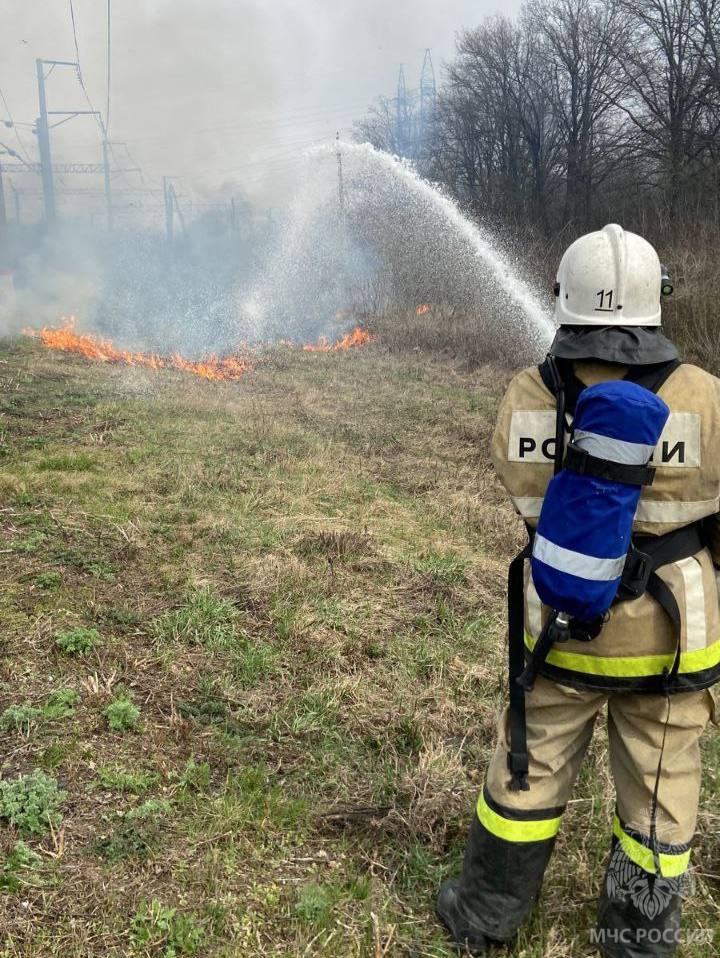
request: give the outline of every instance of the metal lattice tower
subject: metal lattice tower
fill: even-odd
[[[419,135],[420,142],[423,142],[428,131],[428,127],[435,107],[437,94],[436,78],[430,48],[426,48],[420,82],[420,102]]]
[[[409,106],[405,75],[404,64],[401,64],[399,71],[396,104],[396,126],[395,135],[397,152],[401,155],[407,155],[409,145]]]

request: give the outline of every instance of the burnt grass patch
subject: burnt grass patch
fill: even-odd
[[[493,743],[497,710],[504,697],[503,593],[506,565],[523,535],[489,468],[488,443],[505,371],[485,368],[470,372],[438,362],[385,354],[379,346],[333,357],[281,348],[251,375],[235,383],[207,383],[185,375],[93,365],[19,341],[0,346],[0,505],[3,643],[0,652],[0,782],[42,797],[52,814],[0,819],[0,957],[143,958],[166,955],[448,958],[453,954],[432,913],[438,882],[458,869],[467,825]],[[538,914],[512,953],[528,958],[560,958],[588,954],[596,893],[609,843],[613,801],[599,738],[563,829]],[[694,927],[717,926],[716,751],[709,742],[710,772],[705,787],[698,842],[701,871],[688,909]]]

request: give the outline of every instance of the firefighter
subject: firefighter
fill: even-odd
[[[557,332],[546,362],[515,375],[501,404],[492,443],[493,466],[533,538],[547,485],[560,466],[576,400],[586,386],[625,377],[657,393],[671,413],[654,455],[655,481],[643,490],[633,526],[633,544],[617,599],[597,636],[588,642],[573,638],[550,648],[531,692],[525,694],[517,681],[552,611],[542,606],[530,575],[530,546],[512,563],[509,578],[510,702],[499,722],[498,740],[473,817],[461,875],[442,885],[436,911],[460,948],[482,955],[493,945],[511,942],[536,902],[562,819],[598,716],[607,707],[609,759],[615,786],[616,809],[609,836],[611,847],[592,940],[605,958],[664,958],[675,954],[680,940],[680,913],[697,814],[701,773],[699,740],[709,720],[715,720],[711,687],[720,677],[720,630],[715,568],[720,565],[720,381],[698,367],[680,363],[677,349],[661,330],[661,295],[673,289],[653,247],[640,237],[613,224],[577,239],[563,255],[555,287]]]

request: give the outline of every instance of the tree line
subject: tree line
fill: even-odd
[[[526,0],[518,19],[492,18],[459,34],[455,58],[446,65],[430,123],[423,124],[424,134],[412,147],[412,158],[422,174],[442,184],[467,209],[479,218],[512,227],[532,227],[541,234],[590,229],[611,219],[657,235],[691,222],[720,224],[720,0]],[[400,117],[396,102],[381,99],[356,126],[357,136],[396,153],[398,128],[408,129],[408,117]]]

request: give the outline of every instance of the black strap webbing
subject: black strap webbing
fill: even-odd
[[[675,634],[679,638],[681,630],[681,615],[677,601],[667,585],[657,572],[653,571],[648,578],[646,591],[663,609],[672,621]],[[679,666],[679,656],[677,653],[669,677],[675,679]]]
[[[550,356],[537,368],[546,387],[553,396],[557,396],[561,389],[564,394],[566,411],[573,415],[578,398],[586,386],[575,372],[575,361]],[[681,364],[679,358],[665,362],[631,367],[624,378],[653,392],[657,393],[669,378]]]
[[[544,383],[553,396],[557,396],[562,393],[566,412],[574,415],[576,403],[585,385],[575,373],[573,361],[548,355],[546,359],[538,368],[539,372]]]
[[[508,576],[508,641],[509,663],[509,703],[510,749],[507,756],[508,768],[511,774],[510,788],[514,791],[525,791],[529,789],[527,778],[529,770],[529,761],[525,712],[525,693],[517,681],[524,671],[525,665],[524,584],[524,568],[525,560],[530,557],[533,548],[529,542],[510,564]]]
[[[556,636],[554,625],[556,617],[554,613],[552,617],[546,624],[532,650],[522,675],[516,680],[525,693],[532,692],[540,669],[545,663],[550,652],[555,644]]]
[[[705,530],[702,522],[696,522],[659,536],[647,534],[641,535],[637,534],[633,535],[633,547],[650,557],[652,569],[654,570],[664,565],[694,556],[706,546]]]
[[[564,466],[580,474],[617,482],[638,486],[647,486],[652,485],[655,474],[654,467],[643,465],[633,465],[611,461],[594,456],[574,443],[570,443],[567,448],[564,462]]]
[[[654,570],[648,579],[646,591],[660,604],[673,623],[676,636],[676,650],[672,668],[664,671],[662,691],[665,693],[667,704],[666,714],[652,797],[650,831],[650,845],[653,855],[656,876],[659,878],[662,874],[657,833],[657,816],[660,786],[667,734],[671,713],[671,701],[670,690],[679,670],[681,659],[681,616],[678,604],[670,589]]]
[[[625,379],[643,387],[656,394],[675,371],[682,364],[679,358],[661,363],[639,366],[633,366],[626,375]]]
[[[548,354],[545,361],[537,368],[546,387],[556,399],[556,418],[554,464],[554,474],[557,475],[562,470],[565,447],[566,419],[566,390],[565,381],[556,359],[552,355]]]

